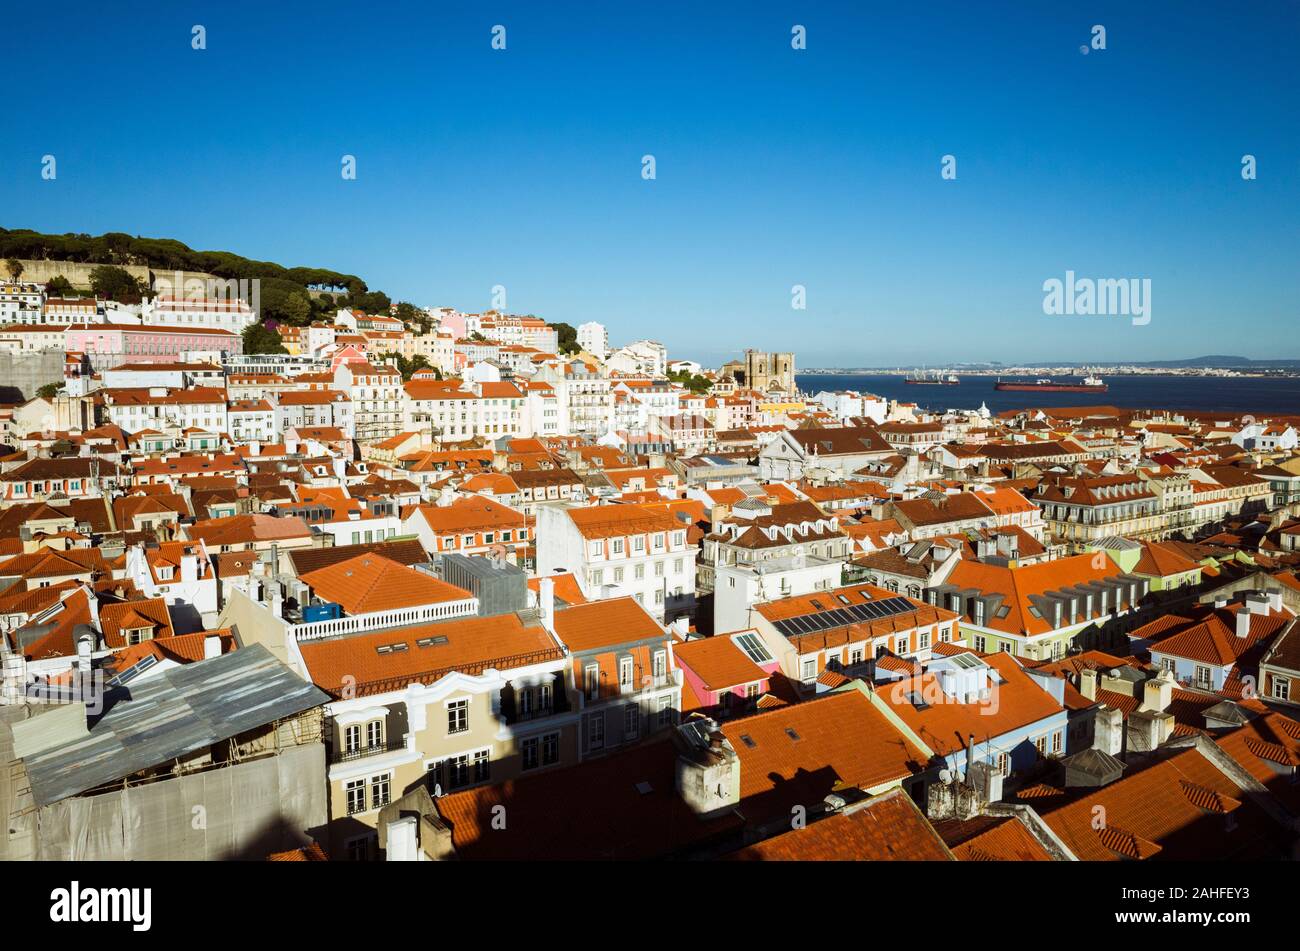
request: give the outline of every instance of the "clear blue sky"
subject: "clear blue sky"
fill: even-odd
[[[574,324],[600,319],[618,343],[650,335],[676,355],[715,362],[748,346],[796,350],[801,367],[975,360],[1172,358],[1207,353],[1300,357],[1300,8],[1294,0],[1229,5],[1182,2],[840,4],[821,0],[743,3],[215,3],[158,2],[9,5],[0,42],[10,74],[11,121],[0,145],[1,225],[57,232],[126,231],[277,262],[354,272],[399,300],[484,310],[493,284],[507,287],[509,310]],[[1044,316],[1042,282],[1070,269],[1081,276],[1152,279],[1152,323],[1138,328],[1125,318]],[[1095,23],[1107,27],[1107,50],[1081,53]],[[41,155],[57,156],[58,180],[40,180]],[[1258,181],[1241,180],[1242,154],[1258,157]],[[489,48],[493,24],[507,26],[507,51]],[[790,49],[794,23],[807,26],[808,50]],[[943,154],[957,156],[957,181],[939,177]],[[790,308],[791,285],[807,286],[807,310]],[[207,50],[191,50],[191,25],[207,27]],[[641,179],[641,155],[657,157],[657,181]],[[342,155],[357,156],[357,180],[340,178]]]

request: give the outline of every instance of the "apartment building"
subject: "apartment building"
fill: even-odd
[[[754,606],[753,626],[787,678],[801,685],[803,690],[812,694],[820,677],[827,672],[871,678],[879,660],[889,657],[918,662],[929,661],[936,645],[958,642],[961,636],[956,612],[863,584],[769,601]]]
[[[1140,605],[1150,589],[1149,579],[1121,571],[1111,559],[1098,551],[1030,565],[1008,566],[965,559],[957,561],[942,584],[924,589],[925,601],[960,614],[964,642],[979,653],[1005,651],[1032,660],[1060,660],[1071,648],[1128,649],[1127,631],[1138,624]]]
[[[354,438],[363,443],[395,436],[403,430],[403,396],[401,375],[395,368],[386,365],[374,366],[366,362],[343,362],[334,370],[334,387],[350,397],[353,409]]]
[[[631,597],[655,617],[669,620],[692,612],[695,600],[696,546],[687,542],[687,525],[674,514],[634,504],[615,504],[584,507],[557,505],[540,506],[537,515],[537,572],[543,576],[559,572],[573,572],[585,597],[594,600]]]
[[[486,497],[475,495],[457,499],[449,505],[420,504],[402,515],[402,529],[405,534],[414,534],[429,553],[453,552],[464,555],[485,554],[500,552],[517,563],[524,563],[532,540],[530,522],[523,513]]]
[[[353,401],[347,393],[332,389],[311,389],[279,392],[268,398],[274,412],[274,423],[276,431],[281,433],[296,429],[309,429],[319,427],[337,428],[350,439],[356,438],[356,420]]]

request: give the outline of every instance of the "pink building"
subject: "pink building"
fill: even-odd
[[[760,636],[752,629],[684,642],[674,645],[674,660],[684,675],[682,712],[701,711],[720,718],[754,711],[759,700],[770,691],[770,677],[779,671],[779,662],[767,649]]]
[[[78,324],[69,326],[65,334],[65,351],[82,352],[98,366],[109,355],[119,363],[146,363],[175,362],[187,351],[215,351],[225,354],[238,354],[242,352],[242,339],[238,334],[218,329],[195,327],[172,327],[106,323],[102,324]]]

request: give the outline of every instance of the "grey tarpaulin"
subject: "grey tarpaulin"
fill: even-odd
[[[74,797],[39,809],[38,857],[47,860],[188,860],[263,859],[269,853],[308,844],[311,832],[326,823],[326,777],[323,745],[313,744],[288,749],[274,756],[89,797]]]

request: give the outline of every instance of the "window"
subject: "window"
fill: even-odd
[[[906,654],[909,650],[909,642],[907,636],[896,638],[895,648],[895,652],[900,655]]]
[[[1000,773],[1004,776],[1010,775],[1011,769],[1011,761],[1009,755],[1004,752],[997,753],[997,766]]]
[[[1197,665],[1195,671],[1195,681],[1198,686],[1207,687],[1211,686],[1211,672],[1209,667]]]
[[[552,708],[552,691],[553,689],[551,684],[541,684],[538,689],[538,702],[539,710],[548,711]]]
[[[453,789],[461,787],[468,783],[469,767],[469,758],[467,754],[449,758],[446,762],[448,788]]]
[[[1161,659],[1160,663],[1161,669],[1170,673],[1173,673],[1175,669],[1175,662],[1173,658],[1166,658]]]
[[[667,697],[660,697],[657,702],[657,723],[660,728],[671,724],[672,718],[671,698]]]
[[[658,650],[654,652],[652,664],[653,678],[656,683],[661,683],[667,676],[666,662],[667,658],[666,651],[662,650]]]
[[[601,557],[604,551],[603,542],[599,541],[596,541],[591,544],[591,557]]]
[[[454,734],[469,731],[468,718],[468,707],[470,702],[466,699],[449,702],[448,707],[448,734]]]
[[[638,737],[640,720],[639,707],[636,703],[625,705],[624,712],[624,735],[625,739],[634,739]]]
[[[365,780],[359,779],[350,781],[345,784],[345,789],[347,812],[350,815],[365,811]]]
[[[380,776],[372,777],[370,781],[371,797],[371,809],[377,809],[389,803],[390,799],[390,791],[391,777],[389,773]]]
[[[351,725],[346,727],[343,734],[344,742],[344,752],[349,753],[354,752],[360,749],[361,737],[361,727],[358,725]]]
[[[475,753],[473,757],[474,779],[476,783],[487,782],[490,778],[490,764],[489,751],[483,750]]]
[[[537,768],[540,762],[539,756],[540,742],[538,738],[534,737],[523,740],[521,746],[522,770],[529,770]]]
[[[981,634],[974,635],[974,649],[978,652],[985,652],[986,646],[986,640],[985,636]]]
[[[817,662],[815,658],[802,660],[802,679],[806,681],[814,679],[817,674]]]
[[[622,567],[614,568],[613,579],[615,584],[622,583],[624,579],[624,570]]]
[[[613,553],[617,555],[623,553],[624,547],[624,542],[622,538],[613,539],[612,548]]]
[[[542,761],[543,765],[551,765],[557,763],[559,759],[559,733],[551,733],[542,737]]]
[[[589,715],[587,721],[588,743],[588,750],[594,750],[602,749],[604,745],[604,715],[603,711],[599,713]]]
[[[664,561],[657,561],[654,565],[654,573],[655,577],[663,577],[664,573]]]
[[[643,580],[645,575],[645,565],[636,565],[634,568],[634,578],[637,580]]]
[[[673,572],[676,574],[680,574],[684,571],[684,559],[678,558],[674,559],[673,568]]]
[[[371,849],[372,843],[376,840],[371,836],[366,836],[351,840],[346,845],[347,856],[349,861],[368,861],[371,857]]]
[[[585,667],[585,691],[587,700],[593,700],[598,697],[599,689],[599,667],[595,664],[590,664]]]
[[[1057,731],[1052,734],[1052,750],[1053,754],[1059,754],[1062,750],[1062,735],[1061,731]]]
[[[629,657],[620,658],[619,665],[619,680],[620,690],[627,691],[633,689],[633,658]]]
[[[1285,701],[1290,700],[1290,679],[1274,675],[1272,681],[1272,695],[1274,699]]]
[[[918,632],[918,649],[923,650],[929,648],[930,644],[930,633],[928,630]]]

